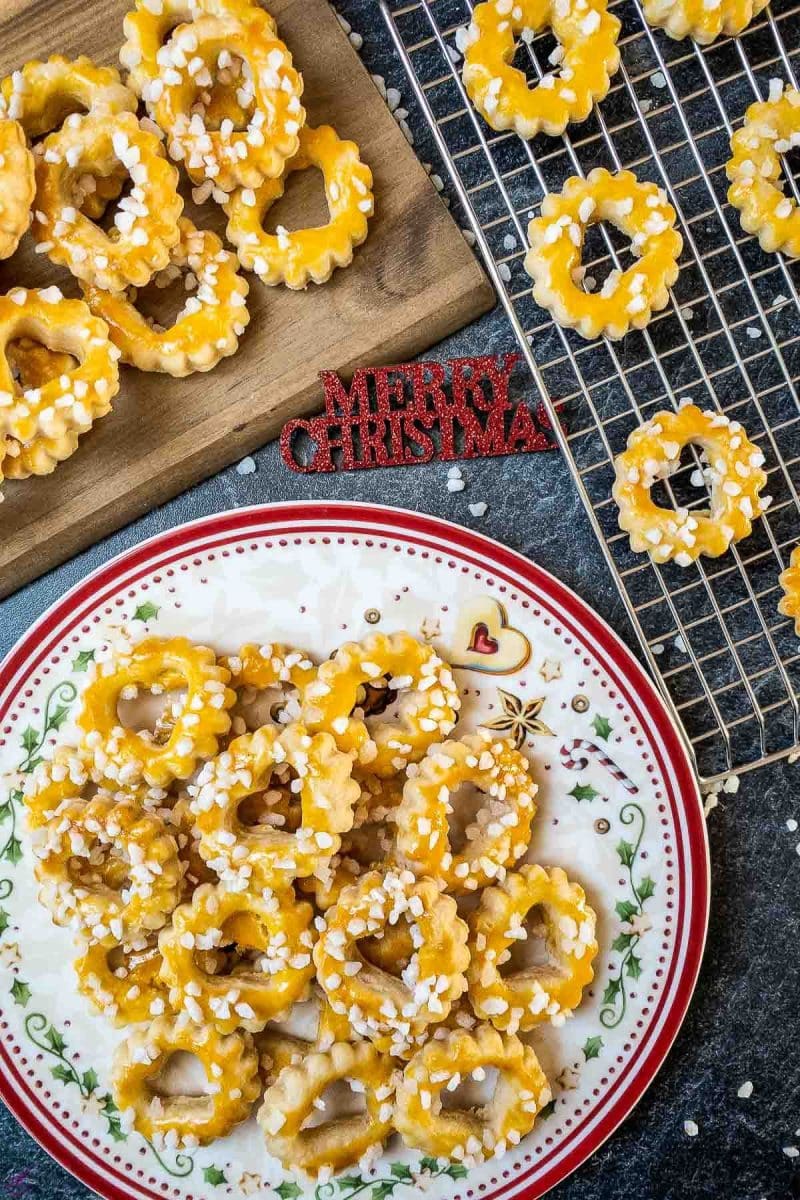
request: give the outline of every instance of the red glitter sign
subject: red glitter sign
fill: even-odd
[[[284,427],[279,441],[285,465],[300,473],[345,471],[542,451],[555,448],[549,419],[541,402],[533,410],[524,399],[513,401],[509,398],[510,376],[521,355],[511,353],[455,358],[444,364],[432,361],[356,369],[349,388],[333,370],[320,372],[325,394],[325,412],[317,417],[291,419]],[[309,462],[297,458],[298,440],[303,434],[309,441]]]

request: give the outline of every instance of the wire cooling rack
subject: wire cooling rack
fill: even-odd
[[[769,94],[770,79],[796,84],[794,69],[800,62],[800,5],[785,3],[766,10],[738,40],[722,39],[704,49],[687,40],[676,42],[646,25],[635,0],[611,0],[610,7],[622,22],[622,65],[607,97],[584,124],[569,127],[565,136],[524,141],[512,133],[495,133],[477,115],[462,88],[456,32],[470,20],[470,0],[381,0],[383,15],[542,398],[550,408],[557,401],[568,431],[558,438],[652,672],[685,733],[701,777],[708,779],[761,764],[800,749],[800,648],[790,621],[777,612],[779,577],[800,534],[800,404],[795,385],[800,369],[800,263],[762,252],[725,199],[730,136],[750,103]],[[523,266],[527,224],[547,191],[558,191],[570,175],[585,174],[594,167],[627,168],[665,188],[678,215],[685,244],[670,307],[621,342],[589,341],[556,326],[534,302]],[[631,552],[611,496],[614,458],[637,423],[686,397],[738,419],[766,454],[772,505],[751,536],[718,560],[702,560],[692,567],[658,566]],[[633,261],[616,231],[599,224],[589,230],[583,251],[588,286]],[[708,500],[694,457],[664,485],[662,503],[702,507]],[[545,31],[528,44],[521,40],[514,62],[534,81],[547,71],[555,40]],[[800,186],[791,154],[783,166],[790,194],[800,202]]]

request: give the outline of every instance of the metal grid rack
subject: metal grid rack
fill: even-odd
[[[800,650],[791,621],[778,615],[779,576],[800,536],[800,406],[795,385],[800,373],[800,262],[766,254],[744,232],[726,197],[730,135],[752,101],[767,95],[772,77],[797,86],[793,67],[800,62],[800,4],[778,3],[764,11],[739,38],[701,48],[689,40],[675,42],[646,25],[635,0],[611,0],[610,7],[620,19],[622,63],[608,96],[584,124],[570,126],[562,138],[541,136],[528,144],[513,133],[494,133],[473,109],[461,84],[456,32],[470,20],[471,0],[381,0],[383,15],[539,391],[552,412],[556,401],[567,421],[558,438],[652,672],[691,744],[699,774],[707,779],[756,766],[800,748]],[[678,218],[685,243],[671,305],[640,332],[632,331],[621,342],[587,341],[559,327],[534,303],[523,265],[527,223],[548,190],[559,190],[567,177],[596,167],[626,168],[665,187]],[[617,525],[612,463],[633,428],[661,408],[678,405],[683,396],[739,419],[766,455],[772,506],[751,537],[717,560],[701,560],[691,568],[653,565],[647,556],[633,554]],[[598,285],[610,269],[633,261],[615,230],[597,224],[588,231],[582,261]],[[706,505],[705,485],[698,486],[696,456],[664,485],[664,504]],[[548,58],[557,43],[544,31],[527,44],[521,40],[514,62],[534,81],[549,69]],[[792,154],[783,165],[790,195],[800,202],[800,184]]]

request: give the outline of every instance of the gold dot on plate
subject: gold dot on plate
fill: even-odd
[[[582,694],[576,694],[571,701],[571,706],[573,710],[579,713],[584,713],[589,709],[590,705],[589,698]]]
[[[597,833],[602,834],[608,833],[610,829],[610,822],[605,818],[600,818],[595,821],[594,826]]]
[[[379,610],[375,608],[368,608],[364,614],[364,618],[368,624],[377,624],[381,618],[381,614]]]

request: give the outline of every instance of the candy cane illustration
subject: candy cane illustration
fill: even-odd
[[[584,739],[576,739],[561,746],[560,755],[564,766],[570,769],[583,770],[587,768],[590,756],[594,758],[631,794],[637,794],[639,789],[604,750],[594,742]]]

